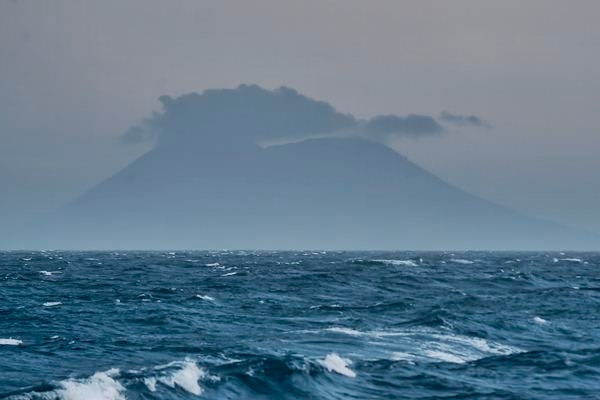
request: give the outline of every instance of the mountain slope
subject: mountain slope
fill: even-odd
[[[249,144],[237,147],[221,146],[190,147],[182,146],[159,146],[84,195],[48,224],[55,234],[46,234],[45,245],[50,247],[89,248],[255,248],[275,249],[288,248],[399,249],[524,249],[579,248],[588,246],[587,238],[556,225],[526,217],[468,194],[446,183],[385,146],[364,139],[328,138],[263,148]]]
[[[432,117],[420,115],[383,115],[364,120],[339,112],[330,104],[312,99],[286,87],[270,91],[255,85],[241,85],[233,89],[217,89],[175,97],[161,96],[162,111],[153,113],[122,135],[129,143],[153,137],[157,144],[152,150],[51,217],[1,241],[7,247],[128,249],[177,248],[197,249],[216,248],[255,248],[272,249],[295,248],[384,249],[597,249],[599,241],[553,224],[526,217],[468,194],[444,182],[379,142],[395,135],[440,134],[445,129]],[[264,148],[255,145],[262,141],[292,141],[314,136],[326,137]]]

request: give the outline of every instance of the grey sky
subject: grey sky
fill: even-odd
[[[46,1],[0,1],[0,217],[13,222],[62,203],[116,171],[145,150],[144,146],[126,146],[119,141],[120,134],[159,107],[159,95],[178,95],[209,88],[234,87],[241,83],[255,83],[270,89],[285,85],[361,118],[384,114],[437,116],[444,111],[459,115],[474,115],[492,123],[494,128],[457,127],[455,133],[419,139],[401,138],[394,145],[411,159],[466,190],[530,214],[600,231],[600,156],[600,114],[596,110],[600,101],[600,27],[597,21],[600,5],[597,1],[386,1],[319,0],[315,1]]]

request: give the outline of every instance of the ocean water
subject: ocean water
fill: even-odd
[[[600,399],[600,253],[375,252],[271,252],[225,251],[203,252],[44,252],[0,252],[0,398],[81,400],[162,399],[437,399]]]

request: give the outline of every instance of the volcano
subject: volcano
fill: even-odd
[[[592,246],[590,237],[552,223],[535,219],[467,193],[435,176],[384,144],[353,132],[358,131],[362,123],[350,115],[339,113],[326,103],[313,101],[288,88],[270,91],[254,86],[242,86],[236,89],[212,91],[175,98],[162,97],[164,110],[136,127],[134,134],[156,134],[156,144],[153,149],[116,174],[84,194],[36,229],[29,237],[41,247],[91,249],[299,249],[572,249]],[[258,141],[277,138],[291,139],[286,144],[259,146]],[[302,135],[319,137],[305,139]]]

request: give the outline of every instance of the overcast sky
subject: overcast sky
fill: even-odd
[[[0,1],[0,219],[15,222],[60,205],[105,178],[148,149],[148,144],[127,145],[118,139],[122,133],[161,106],[157,97],[255,83],[270,89],[285,85],[316,99],[326,100],[339,110],[364,118],[382,114],[420,114],[438,116],[443,112],[479,116],[492,126],[456,128],[446,134],[416,139],[408,137],[398,139],[393,145],[409,158],[463,189],[529,214],[600,232],[600,114],[597,110],[600,103],[600,4],[597,0],[409,1],[320,0],[282,1],[158,1],[140,0],[66,1]]]

